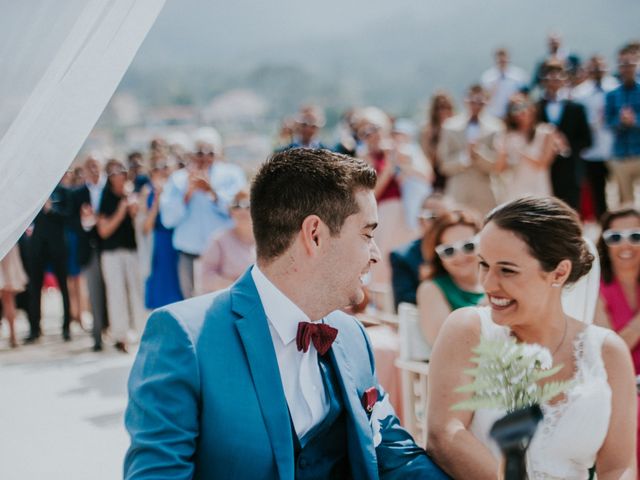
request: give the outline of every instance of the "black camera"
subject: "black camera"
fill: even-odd
[[[505,480],[522,480],[527,478],[525,458],[526,451],[536,431],[538,424],[542,419],[543,415],[539,405],[536,404],[530,407],[512,412],[495,422],[490,432],[491,437],[497,442],[505,458],[505,469],[504,476]]]

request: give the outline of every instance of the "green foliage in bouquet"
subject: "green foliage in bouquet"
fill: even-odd
[[[478,346],[473,349],[475,356],[470,360],[478,366],[464,372],[474,377],[474,382],[457,388],[457,392],[473,393],[473,397],[453,405],[452,410],[469,410],[473,411],[483,408],[506,410],[508,413],[548,401],[571,387],[572,381],[550,382],[542,386],[537,383],[541,380],[552,376],[562,369],[562,364],[552,367],[552,356],[547,349],[536,344],[517,343],[514,338],[493,340],[482,337]]]

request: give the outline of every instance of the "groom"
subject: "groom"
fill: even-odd
[[[446,478],[400,425],[375,375],[372,350],[361,324],[338,309],[363,301],[362,278],[381,257],[372,235],[378,221],[373,189],[377,180],[374,170],[362,162],[326,150],[294,149],[275,154],[260,169],[251,188],[251,211],[257,248],[257,262],[230,289],[177,303],[154,312],[150,318],[129,381],[129,401],[125,421],[132,440],[124,464],[125,479],[433,479]]]

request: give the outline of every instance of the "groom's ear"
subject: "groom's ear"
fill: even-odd
[[[309,255],[315,255],[321,244],[324,224],[318,216],[314,215],[310,215],[304,219],[301,228],[300,235],[305,251]]]

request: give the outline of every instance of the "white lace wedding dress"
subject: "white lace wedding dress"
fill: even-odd
[[[575,369],[575,384],[566,394],[565,400],[551,405],[545,404],[541,406],[544,416],[527,452],[527,469],[530,480],[588,479],[588,469],[594,465],[597,453],[604,441],[608,430],[611,411],[611,390],[608,383],[601,352],[604,339],[610,331],[594,325],[587,325],[583,332],[579,334],[574,343]],[[489,431],[494,422],[506,413],[495,410],[482,409],[475,412],[470,428],[471,432],[500,459],[501,454],[496,444],[489,436]],[[495,324],[492,320],[490,307],[478,307],[482,328],[482,335],[491,338],[508,338],[510,329]]]

